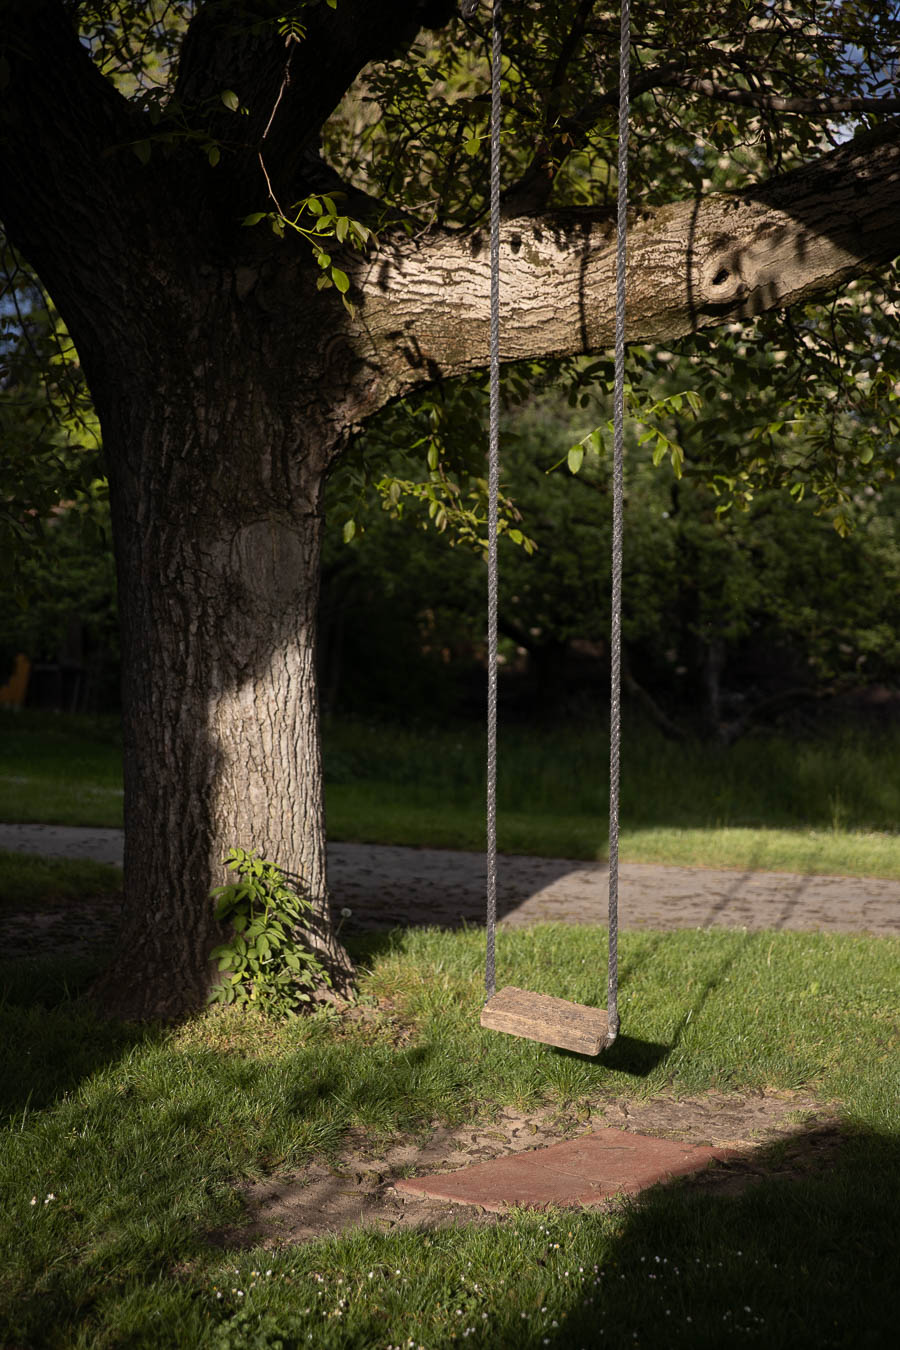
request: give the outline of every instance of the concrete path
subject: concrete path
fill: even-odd
[[[900,935],[900,883],[887,880],[629,864],[620,867],[620,927],[665,929],[715,926]],[[348,931],[425,924],[452,926],[484,922],[485,862],[482,854],[443,850],[337,843],[329,845],[329,876],[336,908],[349,907]],[[564,860],[502,855],[498,863],[498,914],[508,927],[540,922],[605,923],[608,885],[606,865]],[[38,825],[0,825],[0,849],[56,856],[90,858],[109,863],[122,863],[122,831],[107,829],[83,829]]]

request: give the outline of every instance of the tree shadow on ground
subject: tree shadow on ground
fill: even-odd
[[[518,1297],[488,1301],[485,1325],[472,1328],[471,1344],[505,1350],[571,1350],[575,1347],[673,1346],[693,1350],[749,1343],[776,1350],[810,1350],[828,1347],[880,1349],[895,1342],[900,1296],[896,1277],[895,1218],[900,1197],[900,1143],[893,1137],[832,1122],[799,1127],[795,1133],[704,1173],[653,1188],[640,1196],[596,1211],[556,1211],[540,1218],[548,1234],[544,1283],[533,1284],[534,1269],[522,1268]],[[521,1217],[479,1215],[476,1225],[495,1224],[494,1245],[522,1246]],[[355,1319],[348,1345],[376,1344],[387,1329],[373,1319],[369,1325]],[[393,1237],[376,1237],[369,1257],[400,1264]],[[285,1325],[285,1346],[301,1345],[304,1337],[297,1326],[295,1341]],[[566,1293],[561,1307],[552,1287],[557,1280]],[[422,1222],[423,1235],[434,1222]]]
[[[0,1055],[0,1118],[25,1110],[43,1110],[74,1091],[81,1082],[134,1047],[159,1037],[159,1028],[99,1020],[77,1000],[107,959],[107,953],[100,950],[90,956],[42,957],[0,964],[0,1023],[3,1027]]]
[[[499,1336],[497,1343],[558,1348],[601,1343],[697,1347],[753,1343],[774,1347],[883,1347],[894,1342],[900,1303],[896,1273],[895,1216],[900,1193],[900,1143],[894,1137],[832,1125],[810,1127],[730,1165],[679,1183],[658,1187],[624,1208],[622,1223],[610,1254],[601,1258],[603,1275],[587,1277],[558,1326],[516,1341]],[[596,1230],[597,1252],[608,1250],[600,1217],[583,1220]]]

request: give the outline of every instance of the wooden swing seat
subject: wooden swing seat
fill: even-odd
[[[609,1043],[609,1030],[606,1010],[588,1007],[559,998],[535,993],[506,985],[483,1005],[480,1021],[482,1027],[507,1033],[590,1056],[597,1056]]]

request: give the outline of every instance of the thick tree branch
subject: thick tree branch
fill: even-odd
[[[196,111],[214,136],[235,147],[229,164],[234,175],[243,180],[259,173],[259,152],[264,154],[265,170],[276,195],[287,192],[302,179],[303,160],[317,140],[321,128],[366,63],[394,56],[410,44],[422,26],[442,26],[458,13],[454,0],[406,0],[390,5],[374,4],[369,0],[343,0],[333,9],[325,3],[298,11],[297,18],[303,23],[302,37],[278,31],[281,7],[272,6],[270,18],[250,22],[242,0],[202,4],[190,25],[183,46],[175,95],[182,108]],[[248,115],[230,111],[220,100],[224,90],[234,91]]]
[[[146,240],[146,214],[142,194],[159,195],[157,165],[142,165],[130,147],[148,131],[145,116],[121,96],[95,66],[59,0],[0,0],[0,27],[9,76],[0,92],[0,212],[7,235],[28,259],[60,306],[72,300],[70,312],[79,311],[99,329],[110,321],[101,301],[100,272],[110,281],[109,295],[120,301],[124,266],[137,268]]]
[[[640,212],[629,225],[627,341],[671,341],[702,328],[748,317],[828,292],[887,263],[900,252],[900,123],[844,146],[803,169],[738,193],[716,194]],[[435,234],[414,242],[396,237],[355,270],[366,336],[359,338],[359,355],[384,371],[389,396],[432,378],[457,375],[487,363],[489,266],[486,231]],[[570,213],[505,221],[502,231],[501,296],[502,360],[546,358],[605,349],[613,343],[615,250],[612,221]]]

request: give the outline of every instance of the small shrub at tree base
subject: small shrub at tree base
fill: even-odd
[[[296,1017],[296,1004],[310,1002],[316,986],[332,984],[329,975],[297,932],[310,926],[306,916],[312,907],[309,901],[290,886],[280,868],[249,851],[234,847],[223,861],[241,880],[215,889],[210,894],[217,899],[216,918],[220,922],[230,919],[234,933],[229,941],[214,948],[211,954],[224,978],[213,987],[207,1002],[254,1006],[274,1015]]]

